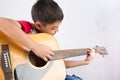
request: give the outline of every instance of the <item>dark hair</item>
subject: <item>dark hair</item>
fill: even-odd
[[[47,25],[45,24],[50,24],[58,20],[61,21],[62,21],[62,20],[64,16],[64,15],[61,8],[59,6],[55,1],[51,0],[39,0],[33,5],[32,9],[31,14],[32,12],[32,18],[34,22],[39,21],[43,23],[41,24]]]

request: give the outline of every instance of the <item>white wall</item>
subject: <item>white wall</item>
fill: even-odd
[[[119,69],[120,65],[119,59],[120,57],[120,53],[119,49],[120,43],[120,36],[117,34],[120,34],[120,26],[120,1],[118,0],[56,0],[62,8],[65,15],[65,17],[61,25],[60,26],[60,32],[56,35],[55,36],[58,41],[61,48],[62,49],[69,49],[89,47],[94,47],[95,45],[104,46],[106,47],[109,54],[110,55],[105,56],[104,58],[98,54],[97,53],[92,63],[88,65],[67,70],[68,74],[75,74],[82,77],[85,80],[120,80],[120,75],[119,77],[120,71]],[[9,17],[9,18],[18,19],[23,19],[32,21],[30,12],[32,4],[36,1],[34,0],[0,0],[0,16]],[[80,59],[84,59],[85,56],[81,57],[77,57],[73,58],[70,59],[76,60]]]

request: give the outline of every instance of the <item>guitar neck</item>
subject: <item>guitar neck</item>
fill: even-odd
[[[60,50],[54,51],[55,54],[52,60],[62,59],[72,57],[78,56],[87,55],[88,53],[88,48],[84,48],[82,49],[74,49],[64,50]],[[94,47],[96,54],[97,52],[97,51]]]

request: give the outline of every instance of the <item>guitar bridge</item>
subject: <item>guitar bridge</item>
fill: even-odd
[[[4,74],[5,80],[12,80],[12,69],[10,56],[9,49],[8,45],[1,45],[2,53],[0,59],[0,63]]]

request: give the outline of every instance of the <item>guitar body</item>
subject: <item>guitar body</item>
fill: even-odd
[[[32,60],[35,61],[33,57],[31,61],[29,54],[30,55],[31,53],[28,51],[29,50],[18,43],[12,40],[6,36],[1,32],[0,33],[0,45],[7,44],[9,45],[10,56],[11,60],[12,68],[12,72],[13,80],[15,80],[15,75],[14,75],[15,73],[14,73],[16,70],[16,74],[18,79],[19,80],[64,80],[66,76],[66,70],[63,59],[56,60],[52,61],[48,61],[47,63],[43,63],[46,65],[39,66],[35,66],[32,62]],[[43,33],[39,34],[28,35],[28,36],[37,42],[41,44],[44,44],[52,48],[52,50],[58,50],[60,49],[56,40],[51,35]],[[0,80],[5,80],[4,74],[2,69],[0,65]],[[39,65],[43,62],[45,61],[40,61],[36,63],[40,64]],[[0,48],[0,56],[2,51],[1,48],[0,46]]]

